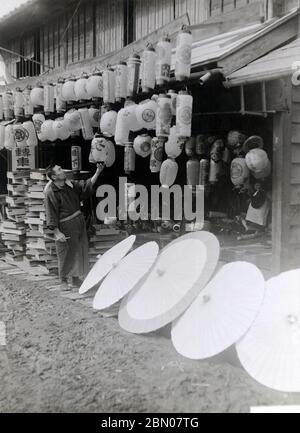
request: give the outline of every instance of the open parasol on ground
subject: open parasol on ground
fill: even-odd
[[[102,255],[99,258],[85,279],[79,290],[79,294],[84,294],[100,282],[119,262],[131,249],[136,239],[136,235],[132,235],[117,244]]]
[[[181,237],[173,242],[162,251],[154,265],[150,270],[122,302],[119,313],[119,323],[122,328],[132,333],[146,333],[159,329],[171,322],[186,310],[210,279],[216,267],[219,256],[219,242],[215,236],[207,232],[195,232]]]
[[[300,392],[300,269],[283,273],[267,281],[266,286],[266,292],[263,304],[259,314],[248,332],[236,345],[238,356],[243,366],[246,370],[255,380],[268,387],[279,391],[288,392]]]
[[[177,351],[185,357],[193,359],[203,359],[217,355],[236,343],[247,331],[256,318],[263,301],[265,283],[263,275],[255,265],[245,262],[234,262],[223,266],[217,274],[201,292],[193,303],[182,316],[175,321],[172,326],[172,341]]]
[[[156,242],[148,242],[130,253],[119,262],[114,269],[110,272],[101,285],[94,299],[93,306],[96,310],[101,310],[109,307],[117,302],[130,292],[132,289],[149,270],[156,259],[159,252],[159,248]]]

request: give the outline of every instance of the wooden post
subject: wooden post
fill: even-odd
[[[265,21],[269,20],[273,18],[278,17],[284,12],[284,5],[282,1],[283,0],[262,0],[262,2],[263,16]]]

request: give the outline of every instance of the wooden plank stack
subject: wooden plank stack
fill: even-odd
[[[89,246],[89,262],[91,267],[97,260],[97,255],[103,254],[115,245],[127,237],[127,233],[113,227],[109,227],[106,225],[98,224],[93,225],[95,233],[90,239]]]

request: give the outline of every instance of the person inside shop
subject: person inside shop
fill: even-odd
[[[53,237],[56,243],[56,247],[58,260],[59,274],[64,290],[71,287],[80,287],[82,280],[87,274],[89,265],[88,258],[88,240],[85,219],[80,209],[81,202],[93,195],[94,191],[94,186],[104,168],[104,164],[97,164],[97,168],[94,176],[86,181],[72,181],[68,180],[65,172],[60,166],[56,165],[48,167],[46,171],[48,178],[50,181],[45,189],[45,205],[47,226],[53,233]]]

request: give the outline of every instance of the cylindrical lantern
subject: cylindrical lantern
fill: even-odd
[[[72,102],[77,101],[77,98],[75,92],[75,87],[76,79],[74,78],[68,78],[64,83],[62,87],[62,97],[64,101],[68,102]]]
[[[106,167],[110,167],[115,163],[116,155],[115,147],[113,143],[109,140],[107,140],[106,145],[107,154],[107,158],[105,163]]]
[[[13,130],[15,142],[18,148],[19,147],[25,147],[27,146],[27,142],[28,134],[27,132],[21,123],[17,123],[13,125]]]
[[[151,173],[157,173],[160,171],[163,159],[164,151],[164,144],[165,140],[163,139],[159,139],[155,137],[155,138],[152,139],[151,148],[150,169]]]
[[[129,123],[126,115],[126,111],[125,109],[121,109],[118,113],[116,122],[115,137],[115,143],[118,145],[125,145],[126,141],[127,143],[129,138],[130,128]]]
[[[17,88],[13,94],[14,108],[14,115],[16,118],[23,117],[24,115],[24,99],[23,94],[20,88]]]
[[[55,132],[57,139],[64,141],[68,139],[70,137],[71,133],[65,122],[63,117],[55,119],[55,120],[53,124],[53,128]]]
[[[101,117],[100,124],[100,128],[104,136],[111,137],[115,135],[116,127],[117,116],[117,112],[113,110],[111,110],[107,112]]]
[[[150,43],[144,51],[143,50],[142,59],[142,67],[141,78],[142,92],[147,93],[155,88],[156,68],[156,53],[154,47]]]
[[[5,127],[4,125],[0,125],[0,150],[4,148],[5,146]]]
[[[160,173],[160,182],[162,185],[162,187],[168,188],[173,185],[176,179],[178,172],[178,165],[174,159],[169,158],[163,162],[161,166]]]
[[[181,81],[186,79],[190,77],[191,69],[191,57],[193,38],[191,33],[188,29],[184,27],[179,33],[177,38],[176,51],[175,70],[175,74],[176,80]]]
[[[23,128],[26,130],[27,144],[30,147],[35,147],[38,145],[38,141],[36,131],[34,125],[32,121],[27,121],[23,123]]]
[[[210,152],[210,156],[213,161],[217,162],[222,161],[223,158],[224,144],[222,139],[216,139],[211,148]]]
[[[171,42],[169,38],[165,38],[158,42],[156,49],[157,58],[156,63],[156,81],[157,85],[163,85],[169,82],[170,80],[171,57],[172,47]]]
[[[205,135],[201,134],[196,136],[196,140],[195,151],[196,155],[201,159],[204,158],[204,159],[209,157],[210,153],[210,147],[211,147],[207,140]]]
[[[177,133],[179,137],[191,137],[192,123],[192,119],[193,97],[186,91],[180,91],[177,97],[176,120]]]
[[[0,121],[3,120],[4,116],[3,107],[3,103],[2,94],[0,94]]]
[[[127,95],[128,72],[128,70],[126,62],[119,62],[119,63],[115,68],[115,97],[117,102],[121,102],[126,99]]]
[[[88,97],[88,99],[95,99],[95,100],[103,98],[103,83],[102,74],[99,72],[95,72],[94,74],[89,77],[86,84],[86,88]]]
[[[103,76],[103,101],[105,104],[108,103],[114,103],[115,101],[115,73],[113,69],[111,68],[107,68],[103,73],[102,78]]]
[[[234,186],[241,186],[245,184],[248,180],[250,175],[249,170],[246,164],[245,158],[236,158],[232,161],[231,166],[231,171],[230,169],[231,178],[231,182],[232,182]]]
[[[152,139],[149,135],[145,134],[136,137],[134,141],[134,149],[136,154],[144,158],[148,157],[151,153],[151,145]]]
[[[138,92],[139,84],[140,70],[141,62],[140,57],[138,54],[134,54],[127,60],[128,72],[127,92],[127,96],[133,96]]]
[[[34,113],[34,108],[30,96],[32,88],[29,86],[28,86],[24,89],[23,93],[24,105],[24,115],[26,118],[30,118]]]
[[[167,94],[168,95],[171,97],[171,107],[172,115],[175,116],[176,116],[177,104],[177,94],[175,90],[170,89]]]
[[[125,174],[129,174],[135,170],[135,159],[136,157],[135,152],[133,148],[133,143],[127,143],[125,144],[124,155],[124,170]]]
[[[71,149],[71,161],[72,171],[76,172],[80,172],[82,169],[82,162],[81,147],[79,146],[72,146]]]
[[[76,97],[77,100],[82,101],[90,99],[87,91],[87,82],[88,80],[86,75],[83,75],[81,78],[77,79],[74,86],[74,90]]]
[[[13,118],[14,113],[13,108],[13,96],[11,92],[12,91],[5,91],[2,95],[3,107],[4,119],[7,120],[12,120]]]
[[[209,183],[214,184],[218,182],[220,175],[222,171],[222,162],[215,162],[215,161],[211,159],[210,162],[209,179]]]
[[[77,110],[73,109],[71,109],[66,112],[64,116],[65,123],[68,129],[72,132],[79,131],[81,128],[81,119],[80,114]]]
[[[171,124],[172,118],[171,103],[171,99],[168,95],[162,94],[160,94],[158,98],[158,104],[156,120],[156,136],[159,137],[168,137],[170,133]]]
[[[54,112],[54,87],[52,83],[48,83],[48,84],[44,86],[44,109],[45,115],[49,116],[50,114]]]
[[[186,155],[190,158],[194,158],[196,154],[195,150],[196,148],[196,141],[195,137],[191,137],[190,139],[186,141],[185,146],[185,151]]]
[[[245,157],[246,163],[250,171],[253,172],[265,170],[268,165],[269,159],[267,153],[262,149],[257,148],[249,151]]]
[[[100,162],[105,163],[106,163],[107,157],[107,146],[108,140],[97,133],[94,137],[91,143],[91,149],[89,157],[89,162],[95,164]]]
[[[198,160],[199,159],[193,158],[187,161],[186,169],[187,171],[187,185],[195,186],[199,184],[200,164]]]
[[[41,127],[43,123],[44,121],[45,123],[45,117],[44,115],[40,113],[37,113],[33,115],[32,119],[35,129],[37,135],[39,140],[44,142],[44,138],[41,132]]]
[[[91,124],[93,128],[95,128],[99,127],[100,117],[100,110],[96,108],[96,107],[92,105],[89,109],[89,115]]]
[[[63,78],[62,80],[61,78],[56,84],[54,89],[54,93],[56,110],[57,113],[61,114],[66,112],[66,102],[63,98],[62,94],[62,90],[64,82]]]
[[[92,140],[94,135],[93,130],[93,128],[91,122],[88,108],[80,108],[78,111],[80,115],[81,125],[82,133],[84,140],[89,141],[87,140]]]
[[[209,179],[210,163],[209,159],[201,159],[199,166],[199,185],[203,185],[204,186],[208,184]]]
[[[182,153],[183,147],[183,141],[179,140],[176,131],[176,126],[173,126],[170,130],[170,134],[168,140],[165,145],[165,151],[169,158],[177,158]]]
[[[56,132],[53,127],[54,121],[52,120],[46,120],[41,126],[41,133],[44,138],[48,141],[54,142],[57,138]]]
[[[41,84],[37,84],[31,91],[30,96],[33,107],[44,107],[44,89],[42,85]]]
[[[11,125],[7,125],[5,128],[4,146],[7,150],[11,151],[12,150],[16,143],[15,142],[13,126]]]
[[[155,129],[156,125],[157,104],[154,100],[150,99],[152,100],[147,99],[147,100],[141,102],[137,105],[136,110],[136,118],[140,126],[140,129],[144,129],[151,130]]]

